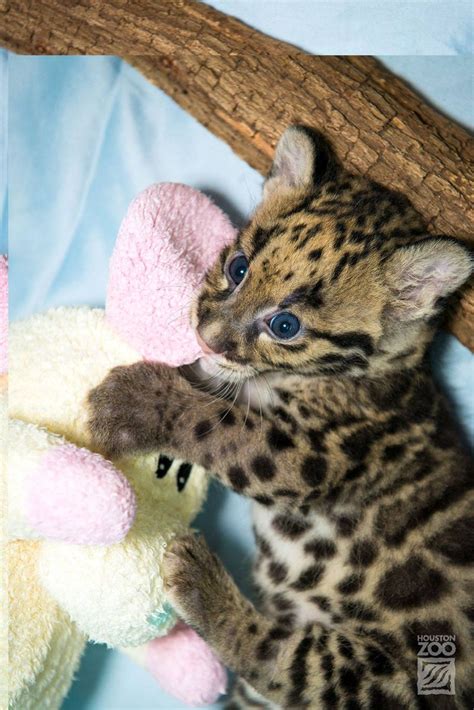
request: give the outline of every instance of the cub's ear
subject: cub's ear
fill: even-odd
[[[324,137],[317,131],[309,127],[295,125],[288,128],[281,137],[277,145],[272,167],[264,186],[264,200],[277,190],[306,189],[315,188],[335,173],[338,166],[338,161],[331,147]]]
[[[474,268],[474,258],[467,246],[450,237],[436,236],[426,238],[416,243],[398,248],[386,263],[385,277],[392,294],[392,299],[388,306],[388,314],[400,320],[413,320],[423,318],[428,318],[436,313],[443,298],[447,297],[467,281]]]

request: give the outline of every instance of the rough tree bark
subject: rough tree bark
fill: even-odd
[[[430,231],[458,236],[474,245],[473,172],[473,141],[465,129],[440,114],[373,58],[314,56],[258,32],[239,21],[195,0],[4,0],[0,8],[0,43],[14,51],[31,54],[118,54],[130,62],[223,140],[252,166],[264,174],[268,170],[275,144],[283,129],[292,122],[303,122],[321,129],[330,138],[343,162],[352,169],[408,194],[418,210],[426,217]],[[474,288],[467,287],[449,323],[451,331],[474,351]]]

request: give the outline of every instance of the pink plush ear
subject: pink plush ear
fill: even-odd
[[[3,374],[7,372],[8,364],[8,262],[6,256],[0,256],[0,374]]]
[[[106,317],[113,328],[146,359],[156,360],[175,366],[191,363],[203,355],[190,323],[190,307],[207,271],[223,248],[236,239],[236,231],[224,213],[203,194],[193,188],[180,184],[164,183],[149,187],[133,201],[121,226],[111,261],[106,307]]]

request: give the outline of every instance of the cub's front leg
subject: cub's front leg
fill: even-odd
[[[194,388],[177,370],[151,363],[141,362],[112,370],[102,383],[90,393],[89,404],[91,411],[90,428],[93,441],[100,451],[113,455],[160,449],[172,455],[204,466],[229,487],[266,505],[280,502],[288,507],[310,503],[330,491],[344,471],[347,462],[334,455],[330,460],[304,428],[295,430],[293,421],[275,410],[267,417],[259,418],[254,411],[249,414],[246,407],[235,406]]]
[[[192,389],[185,379],[179,375],[178,370],[150,362],[138,362],[129,366],[121,366],[113,368],[104,380],[89,393],[88,401],[90,412],[89,427],[94,445],[109,456],[118,456],[130,453],[156,450],[166,444],[171,445],[173,430],[178,427],[180,418],[191,409],[196,400]]]

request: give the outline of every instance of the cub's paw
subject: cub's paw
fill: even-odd
[[[219,559],[211,552],[202,538],[189,534],[174,540],[166,553],[164,562],[165,580],[165,587],[170,601],[184,620],[205,635],[211,630],[213,620],[218,617],[226,603],[225,597],[227,586],[228,576]]]
[[[175,378],[174,371],[167,367],[145,362],[139,362],[132,365],[113,368],[100,385],[90,391],[88,398],[89,415],[89,428],[93,445],[99,450],[110,456],[116,456],[137,451],[145,451],[158,448],[165,443],[166,424],[169,417],[169,408],[171,400],[172,383]]]

